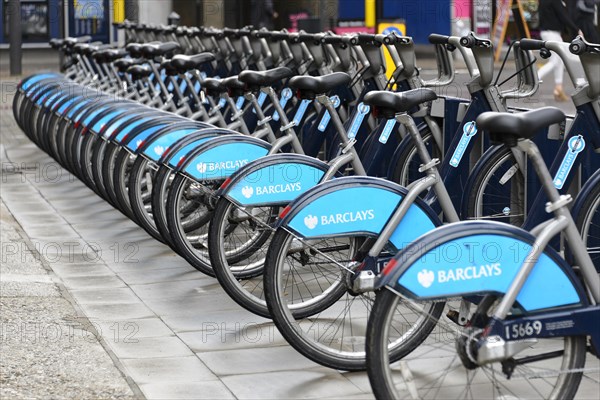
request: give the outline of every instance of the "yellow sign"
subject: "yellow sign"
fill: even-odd
[[[113,22],[115,22],[119,23],[124,21],[125,19],[125,0],[113,0]]]
[[[393,22],[389,23],[380,23],[376,32],[387,35],[395,32],[402,36],[406,36],[406,27],[404,23],[398,22],[396,23]],[[384,46],[384,51],[386,66],[386,74],[389,79],[392,75],[396,68],[396,67],[388,50]]]
[[[370,28],[374,28],[376,24],[376,0],[365,0],[365,26]]]

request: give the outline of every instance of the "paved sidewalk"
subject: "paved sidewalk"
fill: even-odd
[[[16,252],[19,257],[26,257],[31,247],[35,248],[51,271],[28,273],[35,276],[20,287],[57,297],[55,303],[66,302],[58,289],[49,289],[47,285],[66,288],[65,296],[72,298],[100,338],[106,352],[97,344],[77,350],[77,354],[92,353],[95,345],[100,359],[107,361],[95,367],[100,373],[113,374],[115,381],[99,379],[101,392],[75,393],[71,395],[53,380],[40,385],[57,391],[56,396],[83,398],[141,396],[151,399],[195,399],[320,398],[368,399],[373,397],[365,373],[342,373],[319,366],[301,356],[285,343],[271,322],[244,311],[223,292],[217,281],[196,271],[167,247],[150,238],[144,231],[112,208],[35,146],[20,131],[12,118],[10,94],[3,93],[0,123],[0,150],[2,165],[0,195],[7,208],[21,227],[30,246]],[[62,362],[68,354],[52,344],[47,344],[56,354],[56,363],[23,364],[24,382],[37,371],[43,376],[46,368],[63,371]],[[597,398],[599,383],[596,377],[584,380],[578,398]],[[66,312],[54,314],[31,305],[32,312],[40,313],[40,321],[59,321]],[[48,397],[54,394],[41,392],[29,395],[18,391],[6,397]],[[16,263],[17,275],[25,275],[32,266],[30,262]],[[85,362],[76,362],[74,368],[85,374]],[[129,387],[119,371],[134,383]],[[2,370],[2,391],[5,379]],[[7,280],[7,290],[13,290]],[[133,392],[138,386],[141,393]]]

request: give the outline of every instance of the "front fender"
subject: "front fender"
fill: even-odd
[[[319,183],[329,168],[327,164],[312,157],[295,154],[276,154],[261,158],[243,167],[230,177],[226,185],[216,195],[225,197],[242,207],[251,206],[282,205],[287,204]]]
[[[278,226],[283,227],[301,237],[308,239],[337,236],[379,236],[394,212],[407,194],[406,188],[382,179],[369,177],[350,177],[331,180],[316,186],[295,201],[283,212],[284,216],[279,222]],[[440,220],[421,199],[417,199],[411,206],[399,225],[392,234],[390,241],[397,249],[401,249],[418,237],[440,225]]]
[[[379,279],[378,287],[387,286],[408,297],[417,300],[441,300],[455,297],[493,294],[502,295],[507,291],[530,251],[535,238],[525,230],[506,224],[488,221],[468,221],[446,225],[423,236],[395,256],[388,264]],[[526,312],[569,306],[578,306],[587,304],[585,293],[570,267],[551,247],[547,247],[529,276],[517,298],[518,305]]]

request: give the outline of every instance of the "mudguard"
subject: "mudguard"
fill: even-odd
[[[194,150],[200,145],[205,142],[207,137],[213,137],[223,135],[234,134],[239,135],[239,133],[231,130],[218,128],[205,128],[192,133],[183,137],[174,143],[165,150],[158,161],[158,165],[164,165],[173,170],[185,156]]]
[[[223,196],[242,207],[246,206],[283,205],[288,204],[311,188],[320,183],[329,167],[326,163],[309,156],[296,154],[276,154],[261,158],[243,167],[231,176],[218,192],[216,196]]]
[[[220,180],[228,177],[240,168],[255,160],[268,154],[271,146],[268,142],[248,136],[240,135],[227,135],[224,137],[214,138],[206,143],[202,144],[186,155],[181,159],[175,169],[176,172],[180,172],[197,181],[214,180]]]
[[[150,126],[145,129],[141,129],[134,131],[121,142],[125,147],[127,149],[133,153],[139,153],[139,151],[145,144],[153,139],[172,132],[178,132],[178,135],[184,136],[184,135],[195,131],[202,128],[202,125],[197,125],[191,121],[185,122],[181,122],[177,119],[167,120],[163,119],[159,120],[154,119],[153,122],[149,122]]]
[[[164,153],[175,143],[185,137],[199,132],[203,132],[202,137],[198,137],[197,145],[205,142],[205,141],[223,134],[232,134],[236,132],[230,130],[211,127],[191,129],[188,128],[171,130],[164,132],[158,132],[145,140],[143,146],[138,148],[138,153],[155,162],[158,162]]]
[[[142,124],[151,122],[156,120],[156,113],[149,110],[142,110],[138,113],[125,115],[121,118],[115,120],[106,128],[102,134],[103,137],[109,141],[119,143],[127,137],[137,127],[141,126]]]
[[[117,103],[111,105],[96,115],[92,121],[88,124],[86,129],[81,134],[86,134],[89,132],[98,136],[112,120],[116,119],[120,116],[129,113],[131,113],[132,109],[139,108],[139,105],[137,106],[131,103]]]
[[[378,236],[408,192],[406,188],[382,179],[369,177],[345,177],[328,181],[316,186],[297,199],[283,211],[284,216],[277,225],[293,232],[298,236],[309,239],[336,236],[361,235]],[[389,240],[397,249],[401,249],[423,234],[442,224],[439,219],[425,202],[417,198]]]
[[[60,80],[64,80],[64,76],[60,74],[51,72],[41,72],[43,73],[38,73],[25,78],[19,83],[18,88],[19,90],[26,91],[33,85],[43,80],[51,79]]]
[[[466,221],[443,226],[421,237],[395,256],[388,264],[378,280],[377,287],[388,286],[410,298],[420,300],[436,300],[464,296],[492,294],[502,294],[506,292],[529,253],[535,238],[527,231],[510,225],[491,221]],[[547,247],[529,276],[517,298],[518,305],[525,312],[530,312],[568,306],[577,307],[587,304],[585,293],[572,269],[551,247]]]

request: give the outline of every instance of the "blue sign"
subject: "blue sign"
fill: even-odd
[[[300,105],[293,119],[293,121],[295,124],[295,126],[298,126],[307,110],[308,106],[308,105],[313,101],[306,99],[302,100]]]
[[[582,135],[578,135],[570,138],[568,142],[568,149],[563,159],[556,175],[553,181],[554,184],[557,189],[562,189],[566,180],[570,173],[579,153],[583,151],[586,145],[585,140]]]
[[[243,107],[245,100],[246,99],[242,96],[239,96],[236,102],[236,108],[239,110],[241,110]]]
[[[389,138],[389,137],[393,130],[396,124],[396,120],[394,119],[389,119],[386,124],[380,136],[379,141],[380,142],[384,144],[386,144]]]
[[[291,98],[293,94],[291,89],[289,88],[284,88],[281,93],[280,105],[283,110]],[[277,121],[280,119],[279,115],[277,111],[275,111],[273,115],[273,120]]]
[[[350,128],[348,131],[348,138],[352,139],[355,138],[365,117],[370,111],[370,106],[365,104],[361,102],[357,107],[357,112],[353,120]]]
[[[260,105],[261,109],[267,97],[267,95],[266,93],[261,91],[257,100],[259,107]],[[253,113],[256,113],[256,111],[257,110],[253,109]]]
[[[331,119],[331,115],[330,115],[329,111],[326,110],[318,126],[318,130],[322,132],[324,132],[326,129]],[[332,97],[330,97],[331,102],[336,110],[339,106],[341,102],[339,96],[335,95]]]
[[[460,141],[455,150],[452,156],[450,161],[450,165],[455,168],[459,166],[462,159],[472,138],[475,136],[478,130],[475,121],[467,122],[463,127],[463,134]]]

